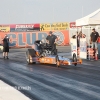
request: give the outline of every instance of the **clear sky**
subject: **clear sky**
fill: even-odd
[[[100,0],[0,0],[0,24],[15,24],[22,23],[20,24],[29,23],[44,23],[61,22],[68,22],[75,21],[75,20],[87,15],[100,8]]]

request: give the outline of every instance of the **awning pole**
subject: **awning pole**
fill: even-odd
[[[90,38],[91,28],[90,26],[89,35],[89,61],[90,59]]]

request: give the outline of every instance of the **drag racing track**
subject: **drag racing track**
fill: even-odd
[[[34,65],[34,64],[29,65],[26,63],[25,56],[25,51],[19,50],[20,51],[13,52],[9,54],[10,59],[8,60],[3,60],[0,53],[0,79],[9,84],[13,86],[25,87],[29,86],[30,88],[29,90],[21,89],[20,91],[33,100],[100,100],[100,61],[94,61],[96,62],[90,61],[83,61],[83,63],[82,65],[72,66],[63,66],[59,68],[53,65],[47,65],[41,64],[43,65],[38,64]]]

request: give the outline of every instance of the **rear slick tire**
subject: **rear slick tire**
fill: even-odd
[[[76,63],[74,63],[75,67],[77,64],[77,59],[75,52],[73,55],[73,62],[75,62],[76,62]]]

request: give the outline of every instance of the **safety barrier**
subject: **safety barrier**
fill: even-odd
[[[88,47],[87,50],[87,59],[94,59],[95,57],[94,58],[95,54],[94,56],[95,53],[93,48]]]
[[[97,49],[94,49],[90,47],[87,47],[87,59],[92,60],[98,60],[98,54]]]
[[[87,47],[87,59],[90,60],[98,60],[98,50],[96,49],[90,48],[92,47]],[[77,47],[77,56],[80,57],[80,47]]]

